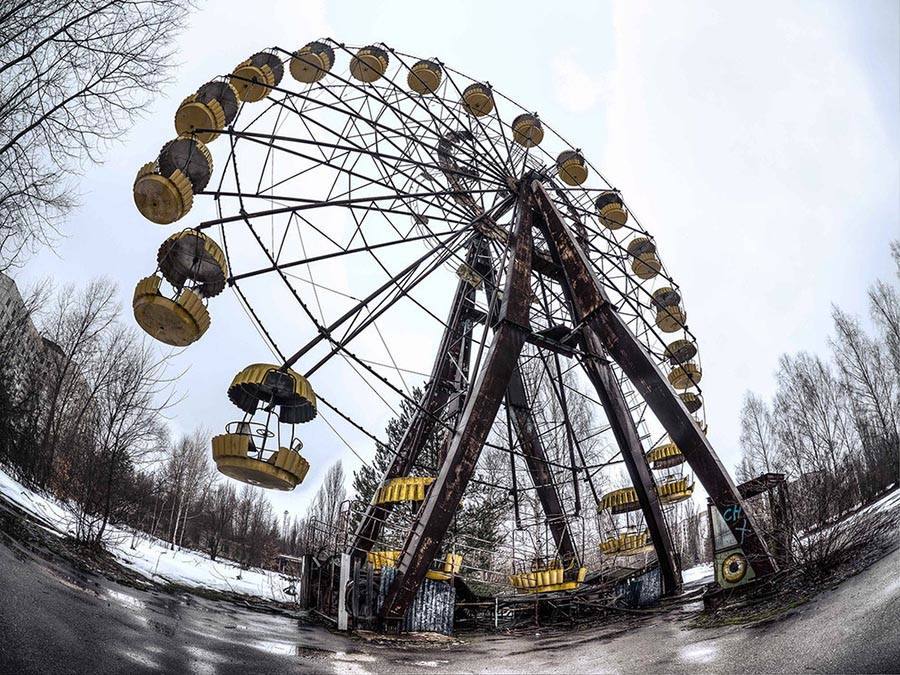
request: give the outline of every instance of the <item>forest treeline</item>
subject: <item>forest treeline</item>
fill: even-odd
[[[828,341],[829,352],[825,357],[805,352],[782,355],[777,365],[775,394],[768,401],[753,392],[747,392],[741,414],[741,436],[742,458],[737,468],[737,478],[742,481],[764,472],[785,473],[788,483],[793,547],[801,562],[827,564],[834,555],[854,545],[868,534],[834,526],[844,515],[872,501],[897,482],[900,475],[900,296],[897,285],[880,279],[868,290],[869,331],[858,317],[851,316],[837,306],[832,307],[833,332]],[[900,280],[900,241],[891,243],[891,252]]]
[[[70,286],[54,290],[46,282],[27,293],[23,303],[0,324],[0,461],[19,481],[77,507],[76,539],[88,546],[101,546],[110,523],[128,526],[171,543],[204,551],[212,557],[226,556],[247,565],[273,564],[276,553],[299,553],[322,545],[315,522],[335,523],[346,495],[342,465],[337,461],[329,470],[304,519],[275,513],[263,490],[221,478],[210,461],[209,432],[200,428],[181,438],[172,438],[164,415],[177,400],[175,387],[179,374],[172,370],[170,359],[121,318],[117,288],[106,280],[95,280],[80,290]]]

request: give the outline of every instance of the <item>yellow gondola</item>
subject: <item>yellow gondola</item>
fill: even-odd
[[[273,87],[277,86],[281,81],[284,70],[282,60],[272,52],[258,52],[245,61],[236,66],[230,78],[230,83],[235,89],[241,101],[250,102],[260,101],[270,93]]]
[[[628,245],[627,250],[632,259],[632,270],[637,277],[646,280],[654,277],[661,271],[661,262],[657,256],[655,243],[646,237],[635,237]]]
[[[212,440],[212,455],[217,468],[220,472],[236,480],[267,489],[291,490],[303,481],[310,467],[309,462],[299,454],[300,445],[292,448],[282,447],[267,453],[257,450],[253,436],[249,431],[249,426],[246,422],[236,423],[236,428],[226,429],[226,433],[215,436]]]
[[[573,590],[577,588],[584,582],[587,572],[586,567],[564,569],[560,563],[554,563],[549,566],[527,572],[510,575],[509,582],[518,592],[534,594]]]
[[[678,305],[673,305],[659,309],[656,315],[655,322],[658,328],[666,333],[671,333],[683,329],[686,324],[686,313],[684,309]]]
[[[633,487],[626,487],[611,491],[603,495],[598,510],[608,510],[615,514],[619,514],[641,509],[637,494]]]
[[[409,476],[390,479],[377,489],[373,497],[373,504],[381,505],[389,503],[409,502],[419,502],[425,499],[427,489],[434,481],[434,477],[422,476]]]
[[[200,231],[188,229],[175,234],[166,239],[160,247],[157,257],[160,272],[171,285],[179,288],[190,282],[195,283],[193,290],[206,299],[219,294],[224,289],[228,275],[228,268],[224,253],[217,243]]]
[[[659,470],[671,468],[684,463],[685,459],[680,449],[674,442],[667,442],[654,447],[646,453],[646,459],[651,465],[653,470]]]
[[[431,569],[426,572],[426,578],[436,581],[449,581],[460,572],[463,559],[462,555],[453,553],[448,553],[438,569]]]
[[[135,319],[142,329],[156,339],[171,346],[184,347],[198,340],[210,326],[210,316],[199,294],[188,288],[177,290],[173,299],[165,296],[160,292],[161,278],[154,275],[142,279],[136,286],[133,297],[133,310]]]
[[[628,532],[612,537],[600,542],[600,549],[603,554],[611,556],[631,556],[651,552],[655,549],[646,529],[640,532]]]
[[[358,50],[351,60],[350,67],[351,76],[357,80],[366,83],[372,83],[384,76],[389,64],[389,57],[387,51],[380,47],[369,45]]]
[[[693,492],[694,486],[688,478],[682,477],[667,480],[657,486],[657,492],[661,502],[665,505],[672,505],[690,498]]]
[[[525,148],[530,148],[538,146],[542,142],[544,135],[543,127],[539,119],[536,115],[529,113],[524,113],[517,116],[512,122],[513,138],[515,142]]]
[[[463,104],[466,110],[474,116],[479,117],[489,114],[494,109],[494,102],[491,90],[486,84],[478,83],[473,83],[464,90],[462,96]]]
[[[666,346],[664,355],[669,361],[670,365],[676,365],[690,361],[697,353],[697,348],[695,343],[686,339],[678,339]]]
[[[460,572],[464,556],[454,553],[447,553],[437,569],[429,569],[426,573],[426,578],[436,581],[449,581]],[[380,550],[368,552],[367,557],[368,562],[374,569],[393,568],[397,566],[402,552],[398,550]]]
[[[415,92],[422,95],[432,94],[436,91],[442,80],[442,70],[440,65],[436,62],[432,60],[420,60],[413,65],[410,70],[407,78],[407,82],[410,89]]]
[[[679,394],[679,396],[688,411],[692,413],[697,412],[702,407],[703,403],[699,395],[693,392],[683,392]]]
[[[278,406],[278,418],[281,423],[292,424],[309,422],[316,417],[316,397],[312,387],[305,378],[289,368],[285,369],[271,364],[257,363],[246,367],[234,377],[228,389],[228,397],[240,410],[252,414],[262,405]]]
[[[335,61],[334,50],[328,45],[322,42],[315,41],[307,44],[293,54],[289,65],[289,69],[292,77],[299,82],[309,84],[319,81],[332,69]]]
[[[208,143],[218,137],[220,131],[233,121],[237,113],[239,102],[237,92],[230,83],[222,81],[213,81],[205,84],[198,89],[196,93],[184,99],[175,114],[175,129],[179,136],[191,136],[203,143]]]
[[[699,383],[702,377],[702,373],[700,367],[692,362],[687,362],[674,367],[670,372],[668,376],[669,383],[676,389],[685,390]]]
[[[628,221],[628,213],[618,193],[614,191],[608,191],[600,194],[595,201],[595,205],[602,224],[609,229],[613,230],[620,229]]]
[[[588,168],[584,157],[579,150],[566,150],[558,155],[556,162],[559,177],[566,184],[572,186],[577,186],[582,184],[586,181],[588,174]]]
[[[135,205],[144,217],[158,224],[169,224],[183,217],[191,208],[194,194],[203,190],[211,177],[213,169],[212,158],[206,146],[194,138],[181,136],[167,143],[161,150],[156,162],[145,164],[138,172],[133,187],[133,194]]]

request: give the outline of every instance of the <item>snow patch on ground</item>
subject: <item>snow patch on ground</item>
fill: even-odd
[[[703,563],[694,567],[686,569],[682,571],[682,578],[685,585],[691,584],[702,585],[714,581],[714,573],[712,561],[707,563]]]
[[[2,468],[0,468],[0,492],[10,501],[31,515],[48,530],[57,535],[69,534],[74,536],[76,529],[76,519],[71,509],[54,499],[43,496],[22,485],[11,476]]]
[[[293,600],[283,592],[289,582],[278,573],[257,568],[242,569],[234,563],[222,560],[212,561],[204,554],[188,549],[169,550],[169,543],[142,533],[136,533],[126,528],[110,526],[104,542],[107,549],[121,564],[156,582],[178,584],[193,588],[223,591],[285,602]],[[24,486],[0,467],[0,492],[8,500],[35,518],[49,531],[58,535],[75,535],[76,517],[71,507],[51,497],[39,494]]]
[[[900,506],[900,490],[896,489],[896,485],[890,489],[892,490],[877,501],[854,514],[851,518],[854,519],[869,513],[890,511]]]

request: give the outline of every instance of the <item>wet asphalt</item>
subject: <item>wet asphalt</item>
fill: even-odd
[[[687,614],[667,614],[628,631],[614,625],[595,629],[465,637],[461,644],[386,646],[369,643],[310,624],[302,617],[261,612],[235,604],[156,590],[139,590],[73,569],[65,560],[43,557],[9,540],[0,546],[0,673],[165,673],[410,672],[888,672],[900,671],[900,553],[896,550],[865,571],[796,610],[782,620],[757,628],[688,629]]]

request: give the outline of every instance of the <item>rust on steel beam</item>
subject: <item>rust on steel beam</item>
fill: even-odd
[[[610,364],[603,357],[603,346],[599,338],[588,324],[582,330],[583,347],[587,355],[582,362],[587,375],[594,387],[604,409],[639,501],[650,536],[659,562],[662,595],[672,595],[680,592],[682,585],[681,573],[675,557],[675,549],[665,522],[655,483],[645,456],[638,432],[619,382]]]
[[[619,382],[608,360],[601,340],[585,321],[586,315],[581,312],[580,298],[576,298],[568,279],[564,275],[561,285],[569,307],[573,323],[582,325],[579,336],[581,348],[585,355],[580,361],[597,394],[606,415],[639,502],[657,558],[660,570],[661,590],[663,595],[677,594],[682,589],[682,579],[673,544],[666,523],[653,476],[645,457],[639,433]],[[557,195],[564,200],[575,223],[576,245],[583,247],[586,240],[586,230],[564,192],[557,190]],[[561,265],[554,249],[550,251],[555,263]]]
[[[404,433],[382,482],[409,474],[429,436],[433,431],[437,419],[450,397],[461,360],[468,352],[473,320],[470,312],[474,307],[475,289],[469,282],[461,278],[458,282],[447,321],[429,379],[420,404]],[[377,541],[384,523],[392,508],[391,504],[380,505],[369,503],[357,527],[347,552],[357,556],[364,556]],[[473,264],[486,244],[481,237],[474,239],[467,253],[466,264]]]
[[[587,257],[541,184],[535,180],[531,185],[542,216],[541,223],[570,286],[577,310],[601,340],[606,351],[619,366],[681,451],[693,471],[716,506],[757,575],[764,576],[777,570],[777,566],[769,552],[752,515],[746,510],[737,488],[706,437],[645,348],[621,318],[592,271]]]
[[[528,403],[523,380],[518,365],[512,374],[506,395],[506,402],[513,414],[513,422],[521,447],[522,454],[544,511],[548,527],[554,539],[559,557],[567,569],[571,563],[579,560],[572,538],[567,517],[563,509],[551,467],[547,460],[545,449],[538,434],[532,411]]]
[[[538,433],[532,410],[529,405],[520,368],[518,363],[511,374],[506,394],[506,403],[512,413],[513,425],[523,453],[526,465],[545,515],[547,523],[560,558],[564,563],[564,568],[568,568],[570,563],[579,559],[571,534],[567,516],[564,510],[545,449]],[[487,288],[497,290],[496,277],[489,248],[485,254],[488,258],[484,274]],[[526,336],[526,341],[531,342],[536,333],[529,332]],[[491,303],[495,299],[492,292]]]
[[[517,241],[508,264],[504,295],[497,328],[439,473],[416,516],[404,544],[397,566],[397,575],[390,585],[378,618],[391,625],[402,619],[433,560],[458,507],[501,403],[530,327],[529,319],[532,246],[531,232],[532,216],[531,197],[524,184],[517,207],[516,226]]]
[[[485,215],[474,222],[474,227],[486,237],[510,248],[515,245],[515,235],[511,236],[503,226],[498,225],[495,218],[489,215]],[[562,271],[548,252],[533,246],[532,251],[532,267],[534,272],[558,281],[562,278]]]

